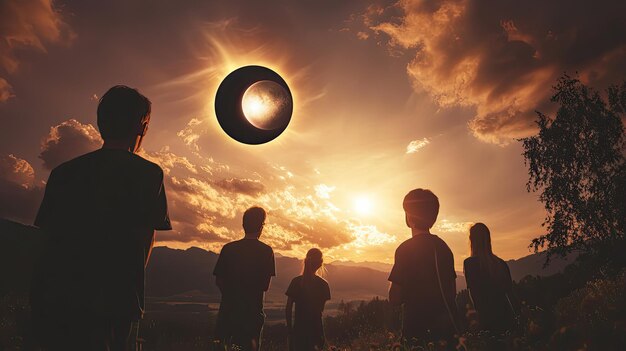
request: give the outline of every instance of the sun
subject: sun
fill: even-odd
[[[353,201],[353,208],[355,212],[361,215],[368,215],[372,213],[373,207],[373,202],[366,196],[357,196]]]

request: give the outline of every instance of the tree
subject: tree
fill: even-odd
[[[532,240],[530,247],[537,251],[546,247],[549,259],[555,254],[562,256],[574,251],[592,254],[597,254],[619,244],[623,250],[625,222],[626,172],[625,161],[626,141],[622,119],[626,117],[626,81],[618,86],[612,86],[607,90],[608,102],[596,91],[586,86],[577,79],[564,75],[557,81],[551,101],[560,104],[556,116],[552,119],[540,112],[536,122],[540,130],[537,135],[521,139],[525,150],[523,154],[529,172],[528,191],[541,191],[539,199],[544,205],[547,213],[543,225],[546,229],[546,233]]]

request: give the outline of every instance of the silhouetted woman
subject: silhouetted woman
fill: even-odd
[[[286,292],[288,298],[286,308],[286,320],[289,333],[289,346],[291,351],[295,350],[299,351],[322,350],[325,343],[325,339],[322,321],[322,314],[326,300],[327,302],[330,298],[330,290],[327,282],[316,274],[322,266],[323,262],[322,252],[316,248],[308,250],[304,263],[304,269],[303,274],[293,279],[290,284]],[[292,307],[295,302],[295,321],[292,325]]]
[[[471,256],[464,261],[464,271],[468,289],[475,308],[478,314],[479,323],[482,330],[488,330],[494,333],[502,333],[513,328],[514,323],[514,312],[509,298],[512,287],[511,275],[507,263],[492,253],[490,231],[484,223],[476,223],[470,229]]]

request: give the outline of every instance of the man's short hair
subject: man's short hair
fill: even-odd
[[[433,194],[430,190],[424,189],[414,189],[405,196],[403,203],[403,207],[407,217],[407,224],[411,227],[424,229],[428,229],[432,227],[437,219],[439,208],[439,202],[437,196]]]
[[[149,115],[151,111],[151,104],[150,100],[141,94],[135,89],[122,85],[118,85],[109,89],[100,99],[97,111],[97,124],[101,135],[103,139],[119,140],[128,138],[133,135],[138,130],[137,126],[141,124]]]
[[[266,213],[264,209],[260,207],[252,207],[244,212],[243,219],[243,227],[246,234],[260,233],[265,221],[266,217]]]

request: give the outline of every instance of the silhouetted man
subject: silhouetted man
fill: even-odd
[[[451,339],[455,331],[457,318],[455,300],[455,274],[453,254],[446,243],[437,236],[430,233],[430,229],[435,223],[439,209],[439,200],[430,190],[416,189],[408,193],[404,199],[403,205],[405,212],[407,226],[411,228],[412,237],[401,244],[395,252],[395,262],[389,277],[391,284],[389,292],[389,301],[394,304],[402,304],[404,309],[402,330],[403,336],[408,342],[445,340],[451,343]]]
[[[243,218],[244,238],[224,245],[214,269],[217,285],[221,291],[222,297],[217,321],[216,332],[218,338],[228,346],[235,345],[241,350],[258,350],[260,346],[260,337],[265,318],[263,307],[264,293],[269,288],[271,277],[275,275],[275,265],[273,249],[259,240],[266,217],[265,211],[259,207],[253,207],[244,212]]]
[[[100,100],[97,111],[98,127],[104,143],[102,148],[64,163],[52,170],[47,183],[45,195],[34,223],[46,232],[48,243],[35,279],[32,293],[33,317],[47,350],[126,350],[132,324],[141,318],[144,310],[144,272],[154,241],[154,230],[171,230],[161,167],[136,155],[146,133],[150,119],[151,102],[136,90],[125,86],[115,86],[105,93]]]

